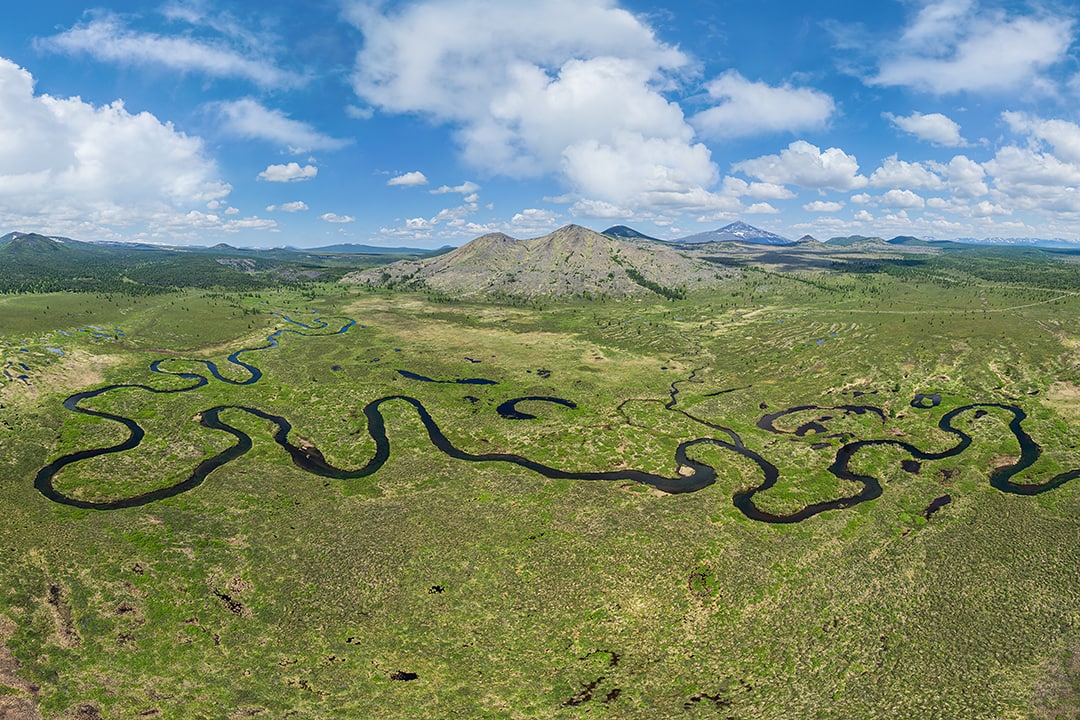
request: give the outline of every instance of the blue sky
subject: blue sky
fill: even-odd
[[[979,2],[968,0],[673,2],[594,0],[310,0],[110,0],[94,4],[51,0],[6,8],[0,32],[0,230],[36,231],[85,239],[122,239],[163,243],[309,247],[339,242],[438,248],[496,230],[530,238],[572,222],[599,229],[621,223],[669,240],[741,220],[791,237],[866,234],[935,237],[1040,236],[1080,240],[1080,10],[1071,2]]]

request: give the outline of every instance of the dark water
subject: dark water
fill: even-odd
[[[509,400],[499,405],[496,409],[497,412],[502,418],[510,420],[529,420],[536,419],[535,415],[520,411],[516,407],[518,403],[529,401],[532,402],[543,402],[557,404],[572,409],[577,409],[577,404],[571,401],[561,398],[545,396],[528,396]]]
[[[633,481],[672,494],[696,492],[715,483],[717,475],[715,467],[691,458],[689,452],[698,448],[715,448],[747,458],[757,466],[762,478],[757,486],[735,492],[731,502],[750,520],[781,524],[797,523],[827,511],[848,508],[881,496],[882,486],[877,478],[856,474],[850,467],[852,459],[865,448],[890,445],[911,455],[904,469],[914,469],[920,462],[956,457],[969,447],[973,439],[953,424],[958,417],[971,411],[977,418],[995,409],[1010,414],[1009,428],[1022,450],[1016,463],[993,470],[989,479],[991,486],[1002,492],[1019,495],[1034,495],[1050,491],[1079,476],[1080,469],[1065,471],[1041,483],[1014,484],[1012,478],[1035,463],[1042,450],[1021,426],[1027,415],[1018,406],[990,403],[968,405],[952,409],[938,421],[939,430],[955,439],[954,446],[934,453],[896,439],[855,440],[840,446],[828,471],[835,476],[862,486],[854,495],[811,504],[789,514],[772,514],[756,507],[754,496],[773,487],[779,479],[779,469],[754,450],[747,447],[735,430],[691,416],[674,407],[678,388],[673,382],[667,407],[727,436],[725,440],[705,436],[680,443],[673,454],[674,464],[684,471],[672,477],[631,469],[590,472],[569,471],[549,466],[514,453],[471,453],[454,446],[419,399],[403,395],[386,396],[368,403],[362,410],[375,451],[359,468],[339,468],[328,463],[319,448],[294,445],[288,440],[292,427],[288,420],[253,407],[234,405],[215,406],[199,414],[202,426],[224,432],[236,439],[232,446],[200,462],[186,479],[173,485],[125,498],[95,502],[71,498],[55,488],[54,477],[64,468],[79,461],[138,448],[144,437],[144,430],[131,418],[81,407],[81,403],[120,388],[133,388],[160,395],[186,392],[209,384],[204,374],[163,370],[160,359],[150,366],[152,372],[176,376],[189,382],[182,387],[162,390],[139,384],[112,385],[72,395],[62,403],[67,410],[118,423],[128,429],[128,439],[115,445],[78,451],[58,458],[38,471],[34,487],[49,500],[73,507],[96,510],[112,510],[144,506],[197,488],[218,468],[246,454],[252,447],[252,438],[222,417],[223,413],[245,413],[273,424],[273,440],[287,452],[296,466],[318,477],[346,480],[370,476],[383,467],[392,453],[381,408],[387,403],[404,403],[416,412],[433,447],[453,459],[476,463],[496,462],[515,465],[549,478],[589,481]],[[775,434],[807,435],[826,431],[825,424],[839,413],[876,416],[884,424],[887,418],[883,409],[869,405],[807,406],[789,408],[762,416],[756,426]],[[222,378],[213,362],[199,360],[216,379],[235,385],[250,385],[262,377],[259,369],[238,359],[241,354],[274,347],[282,332],[305,333],[288,329],[274,332],[263,347],[241,349],[228,358],[231,363],[247,370],[249,377],[241,381]],[[578,406],[570,400],[545,396],[529,396],[506,401],[496,409],[504,419],[526,420],[536,417],[517,409],[518,402],[549,402],[572,409]],[[775,427],[782,417],[808,411],[821,413],[818,418],[789,432]],[[399,371],[403,376],[425,381],[464,384],[496,384],[484,379],[437,381]],[[920,394],[911,404],[919,408],[935,407],[941,396]],[[311,326],[285,319],[305,330],[324,330],[328,325],[323,319]],[[927,517],[952,499],[942,495],[926,511]],[[345,332],[356,323],[349,320],[337,333]]]
[[[447,380],[439,380],[407,371],[398,369],[397,373],[408,379],[429,383],[446,384],[477,385],[496,385],[498,381],[482,378],[471,378]]]

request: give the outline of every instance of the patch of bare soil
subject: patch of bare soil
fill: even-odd
[[[1076,640],[1063,655],[1045,664],[1043,679],[1035,686],[1032,701],[1032,718],[1039,720],[1080,720],[1080,640]]]

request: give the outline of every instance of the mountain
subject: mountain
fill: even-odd
[[[791,240],[782,236],[760,229],[740,221],[736,221],[719,229],[691,235],[672,242],[679,244],[696,244],[712,242],[742,242],[755,244],[778,245],[788,245],[793,244]]]
[[[378,255],[428,255],[449,250],[449,245],[435,250],[405,247],[392,247],[374,246],[363,244],[344,243],[313,248],[305,248],[300,252],[347,253]]]
[[[967,237],[955,239],[956,243],[983,245],[1026,246],[1045,248],[1068,249],[1076,249],[1080,243],[1061,238],[1054,238],[1050,239],[1044,238],[1018,237],[989,237],[980,239]]]
[[[12,232],[0,238],[0,256],[13,260],[17,258],[19,262],[40,264],[53,262],[70,263],[93,259],[109,257],[113,255],[112,250],[90,243],[77,241],[61,237],[46,236],[36,233],[26,233]]]
[[[657,242],[661,242],[659,239],[646,235],[632,228],[622,225],[616,225],[604,230],[602,234],[610,237],[617,238],[644,240]]]
[[[653,242],[615,238],[575,225],[568,225],[542,237],[520,240],[501,233],[484,235],[444,255],[417,260],[404,260],[385,266],[347,275],[342,282],[432,291],[453,296],[488,295],[528,298],[536,297],[601,295],[617,297],[658,295],[666,297],[680,297],[686,292],[713,285],[737,272],[688,257],[674,248]]]
[[[797,243],[807,244],[820,242],[813,235],[807,234],[798,239]]]
[[[825,241],[828,245],[845,247],[858,244],[877,243],[885,243],[884,239],[876,236],[872,237],[857,235],[839,236],[831,238]]]

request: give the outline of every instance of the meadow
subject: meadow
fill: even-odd
[[[1080,718],[1080,478],[1034,496],[1002,493],[988,479],[1022,454],[1003,405],[1021,407],[1039,459],[1012,480],[1033,485],[1080,466],[1080,301],[1072,258],[986,253],[961,260],[791,263],[789,258],[728,259],[740,270],[718,290],[667,298],[482,302],[320,283],[245,292],[192,289],[145,297],[50,294],[0,296],[0,363],[21,370],[0,378],[0,554],[0,709],[48,718],[451,718]],[[453,446],[470,455],[513,454],[575,474],[634,469],[674,479],[689,474],[674,458],[681,443],[700,438],[742,442],[780,472],[776,485],[753,496],[757,507],[779,516],[858,492],[860,485],[828,471],[842,447],[856,440],[897,440],[937,454],[958,442],[938,424],[950,410],[973,404],[954,421],[972,443],[955,457],[918,461],[898,446],[865,447],[850,459],[852,471],[879,479],[881,497],[790,523],[757,522],[735,507],[733,495],[762,484],[761,466],[717,444],[693,445],[687,457],[716,470],[715,483],[695,492],[668,494],[637,482],[552,479],[510,462],[465,462],[436,449],[414,406],[398,398],[380,406],[392,450],[384,466],[366,477],[337,479],[306,472],[274,441],[274,425],[240,406],[289,420],[289,441],[337,468],[359,469],[376,453],[363,408],[392,395],[417,399]],[[67,498],[103,503],[182,483],[202,460],[228,449],[238,438],[199,423],[208,408],[253,441],[250,451],[214,470],[194,489],[136,507],[91,511],[51,501],[34,488],[38,471],[64,454],[121,443],[129,433],[120,423],[64,409],[64,399],[76,393],[126,383],[79,406],[134,420],[146,433],[138,448],[69,464],[52,481]],[[279,345],[239,356],[262,372],[258,381],[227,357],[280,329]],[[498,406],[523,397],[560,398],[576,407],[534,400],[516,405],[534,419],[505,419]],[[763,415],[797,409],[762,428]]]

